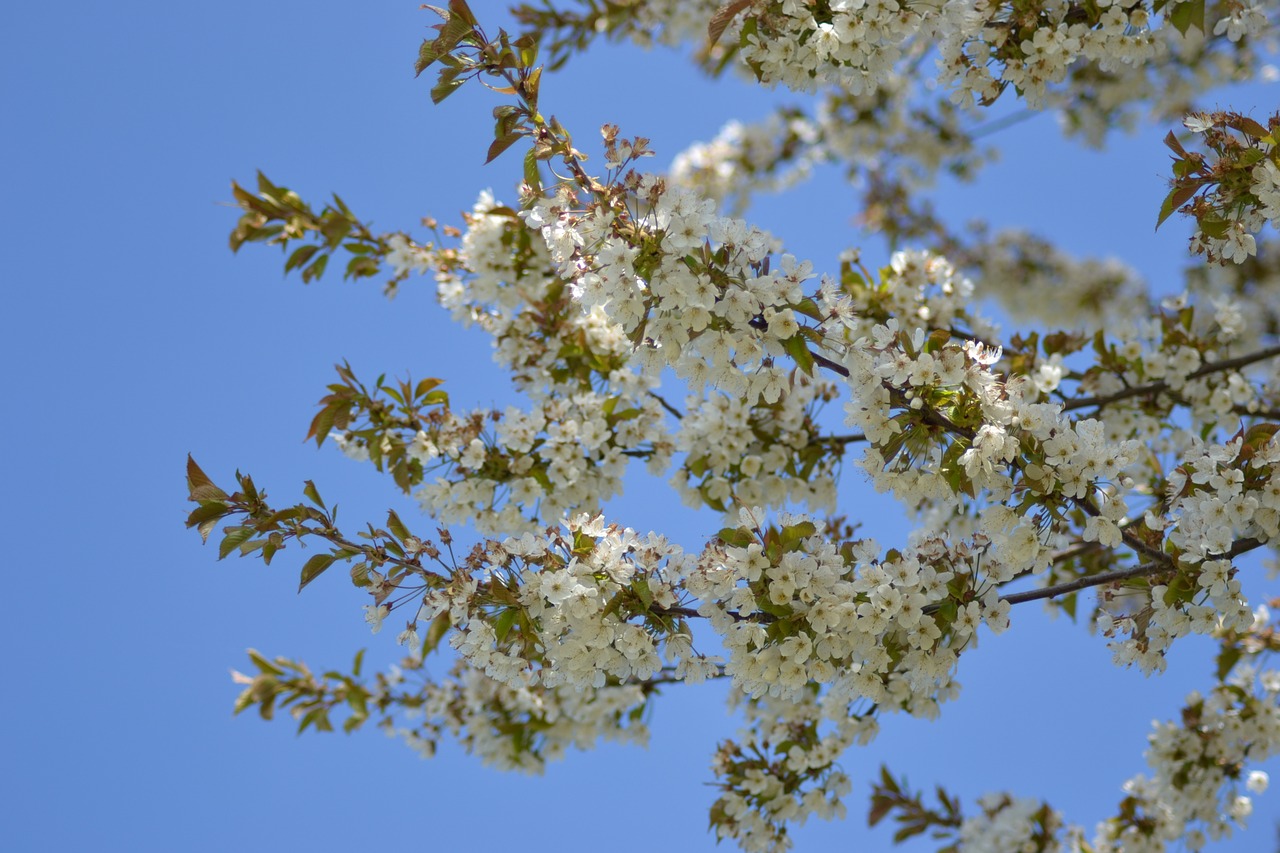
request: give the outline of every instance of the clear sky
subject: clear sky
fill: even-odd
[[[0,149],[8,166],[0,213],[4,258],[5,461],[0,512],[8,549],[0,631],[6,649],[0,717],[0,846],[7,850],[183,851],[341,849],[708,850],[709,760],[717,740],[734,732],[718,685],[672,690],[657,706],[648,750],[608,746],[571,756],[540,779],[497,774],[450,746],[429,763],[377,733],[294,736],[291,722],[231,716],[230,668],[246,668],[245,647],[340,668],[367,645],[369,667],[398,659],[393,630],[371,637],[360,615],[365,599],[336,572],[296,595],[299,551],[284,551],[269,568],[250,560],[217,561],[185,527],[184,457],[190,452],[219,484],[242,468],[281,502],[297,500],[306,478],[352,522],[380,521],[390,506],[428,532],[434,528],[384,477],[301,439],[336,362],[348,358],[359,373],[445,377],[456,405],[485,405],[511,397],[480,333],[463,333],[435,305],[430,281],[411,281],[388,303],[375,284],[284,280],[275,250],[228,251],[230,179],[251,183],[256,168],[318,203],[335,190],[360,214],[388,230],[412,227],[424,214],[455,222],[483,187],[513,200],[519,155],[483,167],[496,97],[474,87],[434,108],[411,66],[432,17],[414,2],[226,1],[218,3],[20,3],[7,10],[0,31]],[[798,849],[888,849],[890,832],[865,829],[866,790],[881,760],[923,788],[940,782],[967,799],[992,789],[1045,798],[1087,827],[1114,808],[1122,781],[1145,768],[1141,755],[1152,718],[1174,716],[1188,690],[1210,685],[1207,647],[1180,641],[1162,678],[1114,668],[1102,641],[1029,605],[1015,609],[1011,633],[984,641],[961,665],[962,694],[937,722],[887,718],[879,741],[841,761],[854,780],[848,821],[800,828]],[[942,187],[939,208],[957,222],[975,215],[1042,230],[1073,251],[1117,255],[1164,283],[1183,263],[1185,235],[1175,223],[1152,234],[1168,163],[1155,128],[1098,154],[1063,145],[1047,115],[1001,134],[1006,157],[975,187]],[[655,140],[659,167],[690,141],[710,138],[729,117],[759,117],[783,95],[699,80],[677,55],[604,46],[547,81],[541,106],[560,117],[590,152],[604,120]],[[825,271],[843,246],[859,243],[848,192],[818,181],[794,198],[762,204],[756,219]],[[643,478],[609,510],[618,521],[698,547],[716,520],[687,513],[662,483]],[[901,527],[853,474],[844,506],[889,542]],[[1264,850],[1280,817],[1280,790],[1258,798],[1251,833],[1219,849]],[[1223,104],[1271,110],[1277,98],[1275,87],[1244,90]],[[502,3],[476,0],[481,17]]]

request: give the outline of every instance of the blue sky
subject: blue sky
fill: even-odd
[[[432,18],[413,3],[280,2],[18,4],[0,30],[6,188],[0,214],[5,255],[6,467],[3,511],[9,586],[0,627],[9,655],[0,717],[1,821],[6,849],[127,851],[395,847],[653,850],[669,842],[680,849],[708,850],[709,758],[717,740],[733,732],[718,686],[671,691],[657,707],[648,750],[608,746],[568,758],[540,779],[498,774],[450,747],[430,763],[376,732],[295,738],[291,723],[232,717],[229,669],[246,667],[245,647],[302,658],[318,668],[342,666],[367,645],[369,666],[395,661],[394,630],[371,638],[360,614],[364,598],[335,574],[296,594],[299,552],[285,552],[272,564],[225,560],[185,528],[184,458],[189,451],[218,483],[242,468],[281,502],[296,500],[306,478],[351,522],[382,519],[388,506],[432,528],[380,474],[301,440],[335,362],[348,359],[359,374],[442,375],[457,405],[485,405],[510,396],[480,334],[460,331],[434,303],[430,282],[410,282],[388,303],[375,284],[284,280],[278,253],[254,247],[228,252],[230,180],[251,182],[256,168],[318,203],[335,190],[360,214],[388,230],[412,226],[425,214],[453,222],[485,186],[512,200],[518,155],[483,166],[496,99],[476,87],[434,108],[411,65]],[[889,832],[865,830],[866,788],[881,760],[926,789],[939,782],[968,799],[993,788],[1046,799],[1089,826],[1118,801],[1120,783],[1139,770],[1150,720],[1175,715],[1187,690],[1209,684],[1206,647],[1185,641],[1159,679],[1113,668],[1103,643],[1065,622],[1048,622],[1034,606],[1017,608],[1011,635],[989,639],[961,665],[962,696],[937,723],[889,718],[878,742],[842,760],[855,785],[848,821],[799,829],[798,849],[889,849]],[[1099,155],[1061,144],[1047,115],[1005,132],[1005,156],[978,187],[943,187],[938,206],[957,221],[976,215],[1046,231],[1074,251],[1119,255],[1161,282],[1181,267],[1185,237],[1176,225],[1151,233],[1168,165],[1155,128]],[[542,101],[590,151],[605,120],[653,139],[661,164],[691,140],[710,138],[727,118],[761,116],[780,95],[699,80],[676,55],[605,46],[546,82]],[[854,235],[847,192],[819,181],[796,196],[762,206],[757,219],[824,270]],[[715,520],[686,513],[662,483],[643,479],[610,509],[619,521],[697,546]],[[1280,795],[1259,797],[1252,834],[1220,849],[1259,849],[1273,838]],[[845,507],[890,536],[900,528],[868,491],[853,483]],[[1253,88],[1229,102],[1242,110],[1275,103],[1275,88]]]

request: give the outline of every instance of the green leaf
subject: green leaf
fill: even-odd
[[[531,147],[525,154],[523,166],[523,174],[524,180],[534,192],[540,194],[542,186],[537,153],[536,148]]]
[[[415,76],[418,76],[439,58],[443,53],[447,52],[447,48],[442,47],[439,43],[437,39],[427,39],[421,44],[418,58],[415,63]]]
[[[494,624],[493,628],[495,636],[496,643],[500,646],[504,644],[509,633],[519,615],[520,610],[516,607],[509,607],[504,609]]]
[[[268,540],[264,539],[256,539],[242,543],[239,548],[241,558],[263,548]]]
[[[388,510],[388,527],[392,534],[402,541],[410,538],[411,534],[394,510]]]
[[[1199,221],[1200,230],[1205,234],[1216,239],[1221,239],[1225,238],[1227,232],[1232,223],[1227,220],[1215,217],[1212,218],[1207,216]]]
[[[430,90],[430,96],[434,104],[439,104],[460,87],[464,82],[464,80],[458,79],[456,75],[442,73],[440,78],[436,85]]]
[[[322,704],[310,710],[302,717],[298,727],[297,733],[300,734],[305,731],[308,727],[314,725],[317,731],[332,731],[332,726],[329,721],[327,710]]]
[[[748,531],[738,528],[723,528],[717,535],[719,539],[727,545],[740,548],[747,547],[751,542],[755,541],[755,537]]]
[[[1253,166],[1264,158],[1266,155],[1261,149],[1251,147],[1244,150],[1238,158],[1235,164],[1235,168],[1240,169]]]
[[[1190,2],[1183,2],[1176,5],[1169,14],[1170,22],[1184,37],[1191,26],[1197,27],[1201,32],[1205,32],[1205,0],[1190,0]]]
[[[1224,645],[1217,657],[1216,662],[1216,677],[1218,681],[1223,681],[1231,671],[1242,656],[1242,650],[1237,646],[1228,646]]]
[[[336,216],[326,218],[320,229],[330,250],[336,248],[349,234],[353,226],[352,221]]]
[[[312,480],[306,480],[303,492],[305,496],[322,509],[326,508],[324,503],[319,494]]]
[[[821,322],[825,319],[820,308],[813,299],[809,297],[805,297],[800,303],[792,306],[793,310],[816,321]]]
[[[785,351],[794,359],[798,367],[807,375],[813,376],[814,361],[812,353],[808,349],[807,342],[803,334],[796,334],[783,342]]]
[[[311,423],[305,440],[314,437],[316,441],[317,447],[321,446],[330,433],[339,414],[350,411],[350,403],[344,399],[340,399],[326,405],[316,414]]]
[[[1171,215],[1197,193],[1199,185],[1184,185],[1173,189],[1166,197],[1160,208],[1156,229]]]
[[[314,554],[304,565],[302,569],[299,588],[299,592],[328,568],[337,559],[333,553]]]
[[[649,609],[653,603],[654,597],[647,578],[641,577],[633,577],[630,583],[630,587],[640,600],[645,610]]]
[[[437,648],[441,640],[447,633],[451,623],[448,613],[443,613],[434,619],[423,636],[421,655],[424,658]]]
[[[315,245],[304,245],[295,250],[287,260],[284,268],[286,273],[296,268],[304,266],[321,248]]]
[[[816,525],[811,521],[803,521],[801,523],[783,528],[781,532],[781,541],[784,547],[789,548],[806,538],[816,533]]]
[[[206,501],[201,503],[199,507],[191,512],[186,521],[187,528],[196,527],[204,542],[207,542],[209,535],[219,520],[234,511],[228,504],[216,501]]]
[[[270,661],[254,649],[248,649],[247,653],[251,660],[261,673],[273,675],[279,677],[284,675],[285,671],[274,663]]]
[[[1175,187],[1164,199],[1159,210],[1157,222],[1155,228],[1158,232],[1159,227],[1178,209],[1185,200],[1182,202],[1177,201],[1181,193],[1185,191],[1186,187]]]
[[[524,95],[530,109],[536,115],[542,69],[539,67],[530,72],[523,85]],[[521,57],[524,67],[530,67],[536,59],[537,45],[535,41],[531,48],[521,48]]]
[[[231,529],[224,537],[219,546],[219,559],[223,559],[233,550],[252,537],[255,532],[254,528],[246,526]]]
[[[344,278],[355,279],[376,276],[379,271],[379,264],[375,258],[368,256],[354,256],[348,262],[344,274]]]
[[[322,277],[329,259],[329,255],[323,255],[308,267],[304,268],[302,274],[302,279],[305,284]]]
[[[414,397],[422,397],[426,395],[432,390],[443,383],[443,379],[433,378],[424,378],[417,383],[414,392]]]

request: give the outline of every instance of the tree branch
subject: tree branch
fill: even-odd
[[[859,443],[867,440],[866,436],[861,433],[853,433],[855,434],[843,435],[823,436],[819,437],[815,443],[822,444],[831,444],[846,445],[852,443]]]
[[[668,412],[679,420],[683,420],[684,415],[663,397],[654,391],[651,390],[646,393],[653,398]]]
[[[1133,567],[1099,574],[1051,586],[1019,593],[1012,593],[999,597],[1011,605],[1054,597],[1094,586],[1102,585],[1132,578],[1149,576],[1174,569],[1166,562],[1155,561]]]
[[[1106,395],[1073,399],[1066,402],[1063,407],[1065,411],[1088,407],[1102,407],[1111,403],[1132,397],[1158,393],[1169,390],[1169,385],[1164,380],[1143,385],[1134,386]],[[1251,354],[1207,364],[1187,375],[1189,380],[1213,373],[1245,366],[1280,355],[1280,345],[1263,349]]]
[[[1175,570],[1171,564],[1171,558],[1166,557],[1161,561],[1154,561],[1125,569],[1116,570],[1026,592],[1004,595],[999,597],[1012,605],[1029,601],[1045,599],[1092,587],[1138,577],[1144,577]],[[1228,552],[1220,557],[1211,557],[1211,559],[1234,558],[1262,546],[1265,542],[1255,539],[1243,539],[1236,542]]]

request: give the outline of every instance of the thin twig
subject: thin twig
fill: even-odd
[[[976,126],[969,131],[970,140],[976,140],[1003,129],[1020,123],[1036,116],[1037,112],[1028,109],[1024,109],[995,120]]]
[[[849,435],[829,436],[823,436],[818,438],[815,443],[821,444],[826,443],[843,445],[862,442],[868,440],[864,433],[854,433]]]
[[[820,354],[811,352],[811,356],[816,363],[834,372],[843,377],[848,378],[850,375],[850,371],[842,365]]]
[[[1126,529],[1121,528],[1123,541],[1133,550],[1154,560],[1168,563],[1173,560],[1170,556],[1148,544]],[[1088,497],[1083,499],[1071,499],[1072,503],[1088,515],[1095,517],[1102,517],[1101,512]]]
[[[681,412],[655,391],[650,390],[647,393],[653,398],[658,401],[661,406],[668,412],[681,421],[684,416]]]

